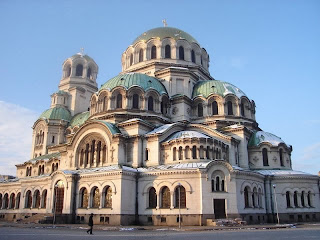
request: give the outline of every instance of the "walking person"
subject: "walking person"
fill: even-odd
[[[88,235],[90,233],[92,236],[93,232],[92,234],[93,226],[93,213],[91,213],[89,219],[88,226],[90,227],[87,231]]]

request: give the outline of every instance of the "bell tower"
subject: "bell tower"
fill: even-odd
[[[59,85],[59,90],[67,93],[68,96],[63,104],[70,110],[72,116],[78,113],[82,112],[87,111],[90,106],[90,99],[93,93],[98,90],[96,80],[98,72],[98,66],[92,58],[87,55],[83,53],[83,48],[82,51],[72,56],[64,61],[63,66],[63,73],[62,78]]]

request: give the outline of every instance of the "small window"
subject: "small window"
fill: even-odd
[[[193,159],[197,159],[197,150],[196,146],[193,146],[192,149],[192,157]]]
[[[71,67],[70,64],[67,68],[66,75],[66,77],[70,77],[71,73]]]
[[[216,101],[213,101],[212,104],[212,115],[218,115],[218,105]]]
[[[269,166],[268,161],[268,152],[266,148],[263,148],[262,152],[263,158],[263,166]]]
[[[117,96],[116,102],[117,100],[116,104],[116,108],[122,108],[122,96],[123,95],[119,94]]]
[[[82,64],[78,64],[76,68],[76,76],[82,76],[83,74],[83,65]]]
[[[165,48],[165,58],[171,58],[171,46],[170,45],[166,45]]]
[[[135,109],[139,109],[139,95],[137,94],[133,94],[133,98],[131,99],[133,99],[133,103],[132,108]]]
[[[232,102],[230,101],[227,102],[228,115],[233,115],[233,109]]]
[[[133,65],[133,54],[130,54],[130,66]]]
[[[194,50],[191,50],[191,59],[194,64],[196,61],[195,54]]]
[[[143,49],[140,49],[139,52],[139,62],[142,62],[143,60],[143,51],[144,53]]]
[[[180,60],[184,60],[184,50],[183,46],[180,46],[179,49],[179,58]]]
[[[176,147],[174,147],[173,150],[173,161],[176,161]]]
[[[92,71],[90,67],[89,67],[87,71],[87,78],[92,79]]]
[[[203,107],[202,103],[199,103],[198,106],[198,117],[203,117]]]
[[[287,208],[290,208],[291,206],[290,193],[288,190],[286,193],[286,198]]]
[[[244,103],[241,103],[240,107],[241,109],[241,116],[245,117],[245,110]]]
[[[153,45],[151,48],[151,59],[156,59],[157,57],[156,48],[157,47]]]
[[[55,136],[52,136],[52,143],[55,143]]]
[[[153,97],[151,96],[149,96],[148,101],[148,110],[150,111],[154,111],[154,104]]]
[[[280,164],[282,166],[284,166],[283,157],[283,150],[281,149],[279,150]]]
[[[154,187],[151,187],[149,191],[149,208],[156,208],[157,204],[157,198],[156,191]]]

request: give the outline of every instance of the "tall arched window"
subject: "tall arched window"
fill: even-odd
[[[263,161],[263,166],[269,166],[268,161],[268,152],[266,148],[264,148],[262,149]]]
[[[112,208],[112,189],[109,185],[105,190],[105,198],[104,207],[107,208]]]
[[[20,208],[20,202],[21,194],[20,191],[17,195],[16,200],[16,204],[15,208],[18,209]]]
[[[218,115],[218,105],[216,101],[213,101],[212,104],[212,115]]]
[[[309,191],[307,196],[308,206],[311,207],[312,207],[312,199],[311,192]]]
[[[118,94],[116,100],[116,108],[122,108],[122,95],[120,94]]]
[[[179,49],[179,58],[180,60],[184,60],[184,50],[183,46],[180,46]]]
[[[170,197],[170,191],[168,187],[163,187],[161,191],[161,208],[170,208],[171,204]]]
[[[139,62],[142,62],[143,60],[143,51],[142,47],[139,51]]]
[[[241,116],[245,117],[245,108],[244,103],[241,103],[240,106],[241,112]]]
[[[199,103],[198,106],[198,117],[203,117],[203,107],[202,103]]]
[[[133,54],[131,52],[130,57],[130,66],[133,65]]]
[[[150,96],[148,98],[148,110],[150,111],[154,111],[154,103],[153,98],[154,97]]]
[[[47,190],[44,190],[42,193],[42,202],[41,206],[42,208],[46,208],[47,198]]]
[[[25,204],[25,208],[31,208],[32,204],[32,195],[30,190],[28,190],[26,194],[25,200],[26,198]]]
[[[156,47],[154,44],[151,48],[151,59],[156,59],[157,58]]]
[[[83,65],[82,64],[78,64],[76,67],[76,76],[82,76],[83,74]]]
[[[233,106],[232,101],[228,101],[227,103],[228,115],[233,115]]]
[[[191,59],[194,64],[196,61],[195,54],[194,50],[191,50]]]
[[[132,101],[133,101],[132,108],[135,109],[139,109],[139,95],[137,94],[133,94]]]
[[[71,67],[72,66],[68,65],[66,71],[66,77],[70,77],[71,73]]]
[[[290,192],[288,190],[286,193],[286,198],[287,208],[290,208],[291,206]]]
[[[101,141],[98,141],[97,147],[96,160],[97,164],[100,164],[101,160]]]
[[[34,202],[34,206],[35,208],[39,208],[40,206],[40,202],[41,198],[40,200],[40,194],[39,190],[36,190],[34,194],[34,200],[35,198]]]
[[[209,159],[210,159],[210,153],[209,155],[210,151],[210,147],[208,146],[207,145],[206,152],[206,158]]]
[[[303,190],[301,193],[301,203],[302,207],[305,207],[305,193]]]
[[[179,186],[175,189],[175,207],[178,208],[179,206],[179,201],[180,203],[180,208],[186,208],[186,192],[185,188],[181,185]],[[180,199],[179,197],[180,194]]]
[[[3,205],[3,209],[7,209],[8,207],[9,201],[9,197],[7,192],[4,196],[3,202],[4,201]]]
[[[252,201],[253,207],[257,207],[257,189],[255,188],[253,188]]]
[[[0,192],[0,210],[2,207],[2,203],[3,199],[2,198],[2,194]]]
[[[248,187],[245,187],[244,192],[244,196],[245,208],[249,208],[250,207],[249,202],[249,191]]]
[[[280,165],[283,166],[284,166],[283,157],[283,151],[281,148],[279,151]]]
[[[179,160],[182,160],[183,156],[183,151],[181,146],[180,145],[178,154]]]
[[[88,193],[86,188],[82,188],[80,191],[80,208],[87,208],[88,206]]]
[[[200,159],[204,159],[204,149],[202,145],[201,145],[199,149],[199,155]]]
[[[92,206],[93,208],[97,208],[100,207],[100,196],[99,189],[96,187],[94,187],[92,191]]]
[[[10,198],[9,204],[9,208],[11,209],[15,207],[15,194],[13,193],[11,193]]]
[[[299,207],[298,204],[298,194],[296,190],[294,193],[294,205],[295,207]]]
[[[190,148],[191,147],[187,146],[185,148],[185,159],[190,159]]]
[[[92,71],[90,67],[89,67],[87,71],[87,78],[92,79]]]
[[[215,189],[216,191],[220,191],[220,178],[218,175],[216,178],[215,184],[216,182],[216,188]]]
[[[192,157],[193,159],[197,159],[197,150],[196,146],[193,146],[192,149]]]
[[[165,48],[165,58],[171,58],[171,46],[170,45],[166,45]]]
[[[149,208],[156,208],[157,206],[157,198],[156,191],[154,187],[151,187],[149,191]]]
[[[176,161],[176,147],[174,147],[173,150],[173,161]]]

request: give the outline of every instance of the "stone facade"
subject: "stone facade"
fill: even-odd
[[[142,224],[149,225],[178,225],[180,214],[182,225],[205,225],[208,219],[227,218],[240,218],[251,223],[275,222],[277,211],[281,222],[306,221],[316,221],[320,219],[319,176],[292,170],[291,157],[292,147],[273,134],[261,131],[255,118],[255,102],[237,87],[229,83],[216,80],[209,73],[209,55],[191,35],[175,28],[164,27],[149,30],[137,38],[122,55],[122,72],[97,89],[98,66],[90,56],[80,53],[69,58],[63,63],[61,80],[57,92],[52,94],[50,108],[43,112],[33,127],[31,159],[18,165],[16,177],[2,178],[0,184],[0,218],[7,220],[51,222],[86,222],[92,212],[96,223],[114,225]]]

